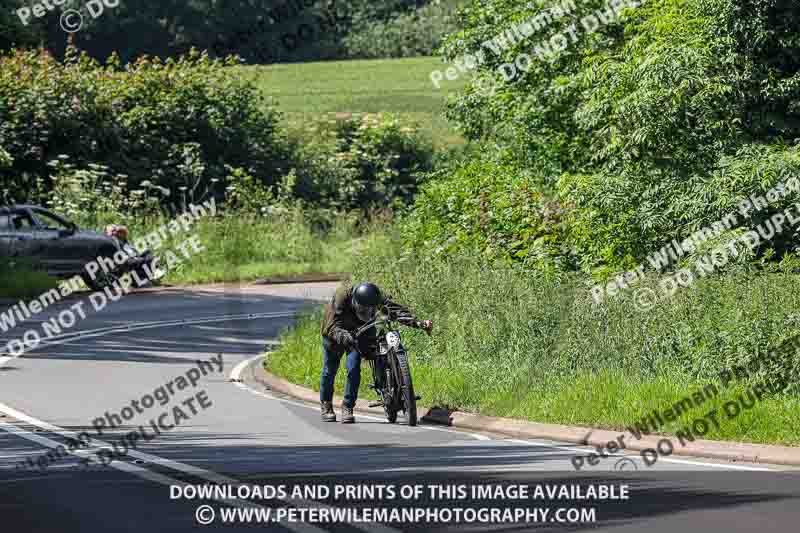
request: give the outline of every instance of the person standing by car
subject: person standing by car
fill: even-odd
[[[109,237],[116,239],[120,249],[130,256],[126,261],[126,267],[128,271],[135,271],[139,279],[144,281],[139,287],[146,287],[155,281],[148,275],[153,272],[153,256],[148,250],[140,254],[137,250],[133,248],[129,241],[129,231],[127,227],[122,225],[113,224],[105,227],[105,234]]]
[[[392,301],[389,297],[385,297],[377,286],[372,283],[367,282],[352,286],[340,287],[326,306],[321,328],[322,340],[323,362],[320,385],[321,416],[324,421],[335,422],[336,418],[332,403],[335,379],[343,355],[347,353],[346,363],[347,375],[344,399],[342,406],[342,423],[355,423],[353,412],[359,391],[361,355],[373,356],[377,345],[377,333],[374,326],[357,340],[353,334],[365,324],[374,320],[379,308],[385,308],[392,319],[406,326],[423,329],[430,335],[433,325],[431,320],[421,321],[416,319],[409,309]]]

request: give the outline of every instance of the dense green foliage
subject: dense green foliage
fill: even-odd
[[[488,268],[484,259],[460,255],[434,258],[408,255],[383,240],[362,253],[367,260],[355,261],[354,279],[371,279],[422,318],[431,318],[436,326],[432,337],[404,327],[402,336],[411,356],[415,387],[426,405],[555,423],[624,428],[656,409],[662,410],[709,383],[719,384],[718,372],[735,364],[746,364],[800,332],[800,317],[795,311],[800,303],[800,279],[784,272],[756,277],[743,271],[728,277],[703,279],[694,290],[682,291],[665,303],[646,312],[638,308],[629,293],[605,306],[594,305],[586,288],[575,275],[563,278],[537,277],[500,263]],[[663,432],[673,432],[692,420],[742,393],[746,384],[773,382],[779,374],[788,375],[791,387],[732,421],[727,419],[703,438],[800,445],[798,426],[792,422],[800,415],[797,384],[800,377],[800,353],[794,353],[760,367],[750,378],[723,392],[717,399],[665,426]],[[267,357],[269,369],[300,384],[318,388],[322,360],[319,343],[319,312],[304,319],[296,330],[284,336],[282,348]],[[362,379],[364,398],[374,396]]]
[[[276,131],[277,112],[261,104],[257,90],[249,83],[231,75],[223,64],[196,53],[179,59],[165,61],[142,59],[122,70],[113,59],[104,66],[73,50],[62,64],[44,52],[20,51],[0,58],[0,146],[14,158],[11,167],[0,171],[0,187],[8,191],[6,195],[19,200],[31,197],[37,179],[44,179],[43,189],[48,189],[49,161],[66,154],[79,169],[92,164],[104,164],[114,173],[128,175],[128,185],[134,188],[147,181],[176,193],[180,187],[186,187],[194,198],[208,192],[213,180],[219,181],[227,175],[229,167],[246,169],[270,184],[276,182],[282,168],[286,168],[290,157],[288,146]]]
[[[90,176],[98,164],[108,176],[84,186],[90,190],[115,184],[135,209],[137,195],[154,188],[163,191],[168,203],[181,205],[212,195],[223,201],[233,176],[249,175],[267,189],[289,188],[291,197],[326,209],[365,209],[410,202],[419,180],[430,167],[432,148],[422,136],[390,115],[348,116],[318,124],[311,138],[291,138],[279,120],[280,115],[251,80],[233,74],[230,65],[194,52],[177,60],[142,59],[123,69],[113,60],[101,66],[83,54],[71,53],[63,65],[44,52],[19,51],[0,58],[0,198],[4,201],[43,201],[49,191],[59,188],[53,178],[63,169],[54,162],[57,158],[68,163],[70,172]],[[103,203],[88,202],[87,207],[95,208]]]
[[[343,39],[347,58],[376,58],[430,56],[435,54],[445,36],[457,30],[455,14],[460,0],[436,0],[416,10],[402,12],[387,21],[371,20],[355,21],[353,28]]]
[[[573,260],[562,246],[564,239],[564,211],[558,202],[550,200],[539,191],[535,175],[495,161],[482,161],[476,159],[454,169],[446,168],[439,170],[417,197],[413,211],[402,226],[408,242],[435,255],[448,255],[460,249],[479,249],[487,260],[515,261],[530,266],[542,267],[547,264],[555,266],[566,259]]]
[[[59,57],[64,53],[68,36],[60,27],[60,14],[66,9],[79,9],[83,15],[82,28],[71,36],[77,46],[100,61],[116,53],[124,64],[142,56],[175,57],[186,54],[193,47],[219,55],[239,54],[249,63],[295,62],[353,57],[378,57],[418,55],[430,53],[452,27],[448,22],[451,8],[434,5],[427,9],[428,0],[238,0],[231,1],[199,0],[188,2],[181,0],[128,0],[106,8],[95,17],[86,9],[86,0],[66,0],[39,19],[32,15],[26,26],[14,11],[29,4],[20,0],[0,0],[0,50],[14,46],[34,45],[40,42]],[[361,36],[377,37],[374,43],[368,43]],[[404,42],[388,43],[401,34]]]
[[[451,37],[445,48],[450,59],[466,52],[485,54],[478,79],[450,104],[450,114],[471,138],[487,140],[497,146],[495,159],[507,177],[493,180],[485,195],[505,198],[506,211],[492,210],[486,214],[503,224],[505,239],[518,244],[512,256],[523,259],[541,255],[541,227],[547,223],[544,215],[523,217],[524,210],[514,199],[517,175],[556,204],[564,224],[552,242],[562,255],[561,264],[570,265],[574,256],[584,270],[599,273],[631,267],[672,239],[679,239],[727,213],[743,197],[800,174],[800,35],[800,4],[773,0],[649,0],[636,9],[626,9],[591,33],[579,21],[604,6],[601,0],[575,3],[576,9],[495,54],[483,42],[561,2],[546,0],[522,6],[511,0],[472,2],[460,18],[465,29]],[[422,197],[427,227],[419,226],[408,240],[448,241],[450,221],[461,214],[446,201],[468,188],[457,176],[450,180],[452,195],[437,183]],[[578,26],[576,42],[550,57],[538,58],[533,49],[574,23]],[[513,63],[520,53],[531,54],[530,68],[508,81],[495,70],[505,63]],[[757,218],[741,221],[747,228],[794,200],[772,205]],[[793,250],[797,240],[793,237],[775,246],[779,256]],[[480,233],[482,221],[463,219],[467,233]],[[494,91],[479,90],[489,77],[497,84]],[[465,180],[472,180],[469,167],[461,172]]]
[[[366,114],[360,117],[352,116],[342,120],[330,119],[327,123],[321,122],[313,131],[313,139],[302,145],[297,158],[303,162],[302,174],[293,186],[296,195],[316,205],[331,205],[349,210],[354,210],[372,207],[399,207],[412,201],[418,185],[419,178],[430,169],[432,150],[430,144],[421,142],[412,128],[401,124],[397,117]]]

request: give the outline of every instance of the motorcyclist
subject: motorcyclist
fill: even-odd
[[[344,398],[342,406],[342,423],[351,423],[355,421],[353,411],[357,399],[360,382],[361,355],[374,356],[377,345],[377,332],[373,326],[357,339],[354,334],[358,329],[375,318],[378,309],[385,308],[391,319],[407,326],[422,329],[430,334],[433,324],[430,320],[423,321],[417,320],[407,308],[394,302],[388,297],[383,295],[380,289],[373,283],[365,282],[357,285],[340,287],[326,306],[321,328],[323,356],[323,366],[320,385],[321,414],[324,421],[335,422],[336,418],[332,403],[335,378],[343,355],[347,353],[346,363],[347,375]],[[382,359],[376,358],[376,364],[382,364]],[[383,375],[382,369],[378,367],[379,375]]]

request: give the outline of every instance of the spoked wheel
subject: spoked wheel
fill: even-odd
[[[393,395],[389,394],[390,389],[384,389],[383,405],[387,418],[388,422],[393,424],[397,422],[398,410],[394,401]],[[392,384],[393,382],[391,369],[387,367],[385,370],[385,383]]]
[[[373,371],[374,383],[372,387],[378,395],[389,423],[396,423],[398,411],[392,392],[393,388],[396,388],[392,370],[388,364],[385,365],[384,373],[383,377],[378,376],[376,363],[372,360],[369,361]],[[384,384],[383,388],[377,387],[379,383]]]
[[[391,406],[384,405],[384,410],[386,414],[388,422],[392,424],[396,423],[398,414],[398,410]]]
[[[402,352],[396,353],[399,366],[399,372],[401,391],[401,396],[407,420],[409,426],[417,426],[416,396],[414,391],[410,368],[406,353]]]

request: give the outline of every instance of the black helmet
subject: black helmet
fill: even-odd
[[[382,303],[383,299],[379,288],[375,285],[371,283],[360,283],[353,291],[352,301],[353,307],[359,319],[365,322],[372,320],[376,314],[378,306]]]

